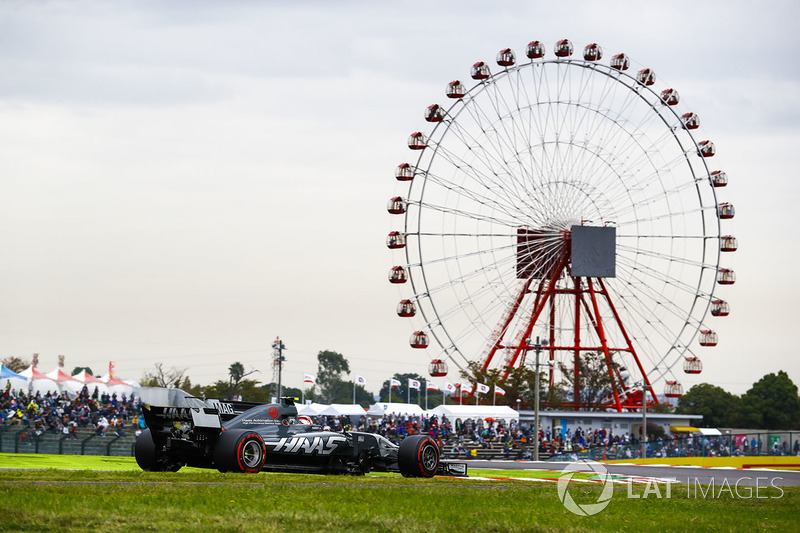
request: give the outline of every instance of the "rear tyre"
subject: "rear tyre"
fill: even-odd
[[[167,456],[160,451],[161,447],[156,444],[154,440],[150,429],[146,428],[138,437],[135,444],[134,452],[137,463],[144,471],[156,471],[161,472],[165,471],[176,472],[184,465],[179,462],[171,461]]]
[[[266,449],[262,438],[256,433],[244,430],[228,431],[221,434],[217,441],[213,454],[214,466],[221,472],[258,473],[263,466],[266,458]]]
[[[405,477],[422,477],[429,478],[434,476],[438,469],[440,456],[438,447],[435,441],[428,436],[420,435],[416,435],[405,438],[400,444],[398,455],[398,466],[401,474]]]

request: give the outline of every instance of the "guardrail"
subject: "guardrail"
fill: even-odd
[[[743,431],[738,434],[734,431],[716,436],[694,435],[690,437],[674,438],[667,437],[650,441],[647,445],[647,458],[712,457],[782,456],[795,456],[800,454],[800,431],[776,431],[763,432]],[[560,450],[552,456],[552,461],[571,461],[584,459],[597,461],[642,458],[642,443],[592,445],[583,447],[574,445],[571,450]]]
[[[0,453],[21,453],[75,455],[126,456],[133,456],[135,443],[135,436],[100,435],[83,431],[70,435],[64,435],[44,432],[38,435],[32,428],[17,425],[13,426],[0,427]]]

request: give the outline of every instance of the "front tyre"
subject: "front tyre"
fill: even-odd
[[[266,449],[262,438],[256,433],[244,430],[223,432],[218,438],[213,455],[214,464],[217,469],[222,472],[258,473],[263,466],[266,458]]]
[[[400,444],[398,455],[398,466],[401,474],[405,477],[422,477],[429,478],[434,476],[438,469],[440,456],[438,447],[436,443],[432,438],[422,435],[416,435],[405,438]]]

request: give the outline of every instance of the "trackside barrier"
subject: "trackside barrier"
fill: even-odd
[[[76,434],[66,435],[51,433],[42,433],[37,435],[33,429],[16,425],[14,426],[0,426],[0,452],[7,453],[21,453],[71,455],[128,456],[133,456],[136,436],[98,435],[93,432],[80,431]]]
[[[647,445],[647,458],[737,457],[758,456],[800,456],[800,431],[742,431],[738,433],[733,430],[723,435],[715,436],[692,435],[688,437],[674,438],[667,436],[650,440]],[[548,460],[559,461],[592,460],[596,461],[638,459],[642,458],[642,443],[627,443],[625,444],[599,444],[584,446],[572,445],[570,449],[559,450]]]

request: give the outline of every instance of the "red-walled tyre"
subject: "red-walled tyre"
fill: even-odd
[[[256,433],[245,430],[224,431],[218,439],[213,454],[214,465],[219,471],[224,472],[258,473],[264,465],[266,454],[266,449],[262,438]]]
[[[401,442],[398,454],[398,466],[401,474],[405,477],[422,477],[429,478],[434,476],[438,469],[440,456],[438,447],[435,441],[427,436],[421,435],[409,436]]]

